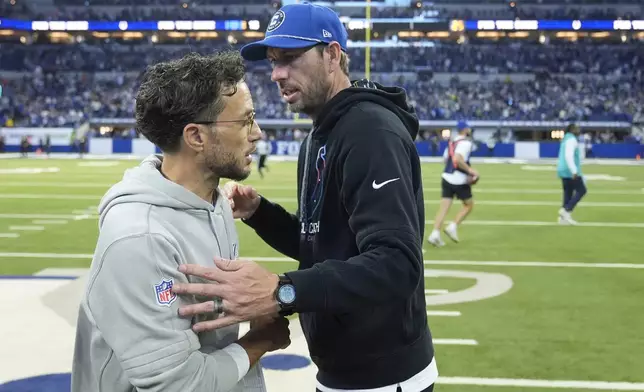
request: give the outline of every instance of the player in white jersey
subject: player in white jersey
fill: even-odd
[[[457,230],[459,224],[463,222],[472,210],[474,205],[472,194],[471,185],[476,183],[479,178],[478,172],[470,167],[470,158],[473,148],[473,144],[471,140],[471,129],[466,121],[459,121],[457,127],[459,134],[454,140],[450,141],[448,146],[443,155],[445,162],[445,167],[442,177],[442,197],[439,208],[435,218],[433,230],[427,240],[434,246],[444,246],[440,232],[444,220],[451,206],[455,196],[463,202],[463,206],[452,223],[445,228],[446,235],[455,242],[459,241]]]
[[[262,179],[264,177],[263,170],[264,169],[268,170],[268,166],[266,164],[266,160],[268,155],[270,155],[272,148],[270,141],[268,141],[265,133],[262,134],[262,139],[256,143],[257,153],[259,157],[258,164],[258,171]]]

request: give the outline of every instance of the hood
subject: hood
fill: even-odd
[[[100,201],[98,209],[99,216],[99,228],[103,225],[104,218],[111,208],[117,205],[127,203],[141,203],[150,205],[175,209],[197,209],[214,211],[215,207],[184,187],[167,179],[161,174],[160,169],[163,157],[159,155],[151,155],[144,160],[136,167],[126,170],[122,180],[110,188]]]
[[[419,121],[414,108],[408,104],[405,90],[399,87],[386,87],[366,79],[362,79],[353,82],[351,87],[343,90],[330,100],[325,106],[318,117],[314,125],[323,131],[332,129],[339,118],[358,102],[370,101],[378,104],[394,112],[403,123],[414,141],[419,132]]]

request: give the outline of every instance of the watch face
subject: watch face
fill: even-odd
[[[294,302],[295,298],[295,290],[294,286],[290,284],[286,284],[286,285],[281,286],[278,292],[279,300],[281,302],[286,304],[290,304]]]

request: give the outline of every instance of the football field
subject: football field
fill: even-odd
[[[573,214],[580,226],[560,226],[556,220],[561,201],[561,188],[552,163],[490,164],[473,162],[482,177],[474,192],[476,204],[471,215],[459,231],[460,243],[453,243],[443,234],[446,247],[434,248],[424,240],[425,272],[429,324],[433,334],[440,377],[436,391],[492,392],[572,390],[644,390],[644,165],[585,164],[588,193]],[[71,370],[74,330],[66,318],[79,300],[70,287],[90,263],[98,232],[97,207],[103,193],[121,178],[124,170],[137,164],[137,160],[43,159],[0,159],[0,333],[0,392],[37,390],[15,380],[46,374],[65,374]],[[297,320],[293,319],[293,346],[267,357],[263,363],[270,392],[313,392],[315,368],[310,362]],[[255,171],[246,182],[255,186],[261,194],[295,212],[297,196],[294,162],[268,161],[270,172],[261,180]],[[260,261],[275,273],[295,269],[298,265],[269,247],[242,223],[238,223],[241,257]],[[433,218],[439,204],[441,164],[425,162],[423,169],[426,209],[426,238],[430,233]],[[64,391],[53,386],[58,378],[50,377],[51,386],[41,390]],[[455,203],[447,219],[453,218],[460,206]]]

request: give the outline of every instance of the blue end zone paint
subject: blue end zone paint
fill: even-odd
[[[307,358],[303,356],[299,355],[287,354],[274,354],[270,355],[267,355],[261,358],[261,363],[263,368],[273,370],[283,370],[285,371],[297,369],[304,368],[310,365],[311,361]]]
[[[73,280],[78,279],[78,276],[48,276],[26,275],[0,275],[0,280]]]
[[[64,373],[60,374],[51,374],[39,376],[13,381],[0,385],[0,392],[41,392],[45,391],[50,392],[69,392],[71,389],[71,373]]]

